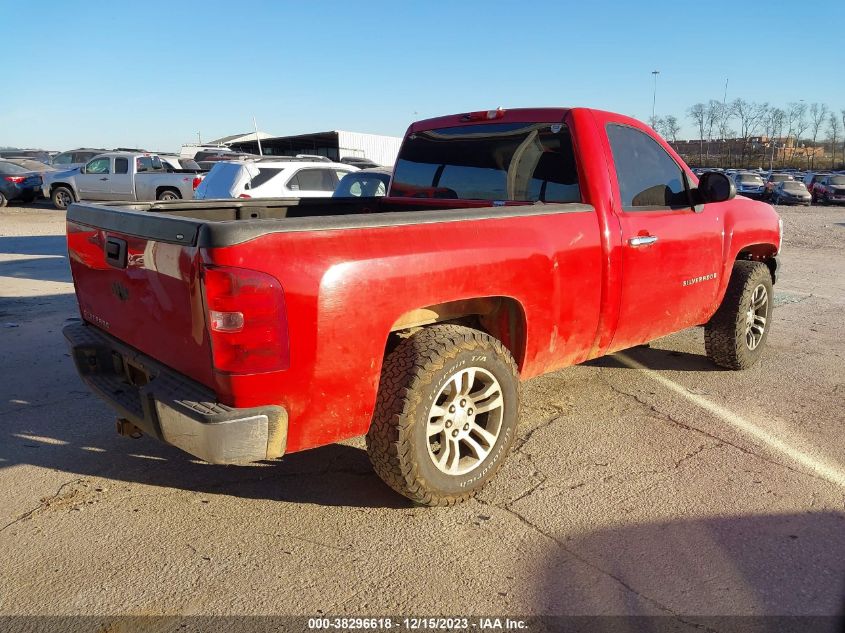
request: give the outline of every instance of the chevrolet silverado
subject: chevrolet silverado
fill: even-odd
[[[496,474],[517,434],[519,381],[631,347],[692,326],[704,326],[706,353],[716,365],[733,369],[749,368],[762,354],[769,331],[782,227],[772,206],[735,195],[735,186],[723,173],[705,173],[699,181],[667,143],[644,124],[628,117],[591,109],[538,108],[473,112],[416,122],[407,130],[385,198],[219,200],[112,205],[72,204],[67,215],[68,248],[81,319],[64,328],[77,369],[86,383],[117,410],[119,431],[147,433],[212,463],[242,463],[272,459],[364,434],[375,471],[395,490],[420,504],[449,505],[471,497]]]

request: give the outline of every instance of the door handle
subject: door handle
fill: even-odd
[[[103,181],[107,181],[108,179],[108,177],[103,177],[99,180]]]
[[[647,235],[649,236],[639,236],[628,239],[628,244],[634,247],[645,246],[650,245],[654,243],[658,240],[657,236]]]

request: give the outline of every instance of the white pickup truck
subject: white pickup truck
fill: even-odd
[[[71,170],[51,173],[43,179],[42,192],[44,196],[50,198],[57,209],[64,210],[73,202],[83,200],[140,201],[191,199],[194,191],[206,174],[193,170],[174,170],[155,154],[130,152],[108,152],[96,156],[83,166]]]

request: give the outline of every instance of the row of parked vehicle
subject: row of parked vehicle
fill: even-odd
[[[197,153],[193,158],[171,154],[159,154],[125,148],[114,151],[78,149],[57,156],[52,160],[63,168],[43,163],[33,158],[0,158],[0,206],[11,200],[29,202],[42,195],[50,199],[57,209],[63,210],[76,201],[161,201],[183,199],[328,197],[333,195],[354,196],[385,196],[391,170],[377,166],[371,161],[357,157],[334,162],[323,156],[309,155],[265,157],[218,150]]]
[[[796,170],[765,172],[761,170],[738,170],[730,169],[723,172],[734,181],[738,193],[747,197],[764,200],[777,204],[795,204],[808,206],[812,204],[832,204],[845,202],[845,174],[834,172],[803,172]],[[724,171],[720,169],[694,169],[698,176],[708,171]]]

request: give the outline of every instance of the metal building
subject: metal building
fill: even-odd
[[[314,154],[324,156],[336,161],[346,157],[363,157],[381,165],[390,166],[394,164],[403,138],[399,137],[341,131],[324,132],[281,137],[261,138],[262,153],[269,156],[280,155]],[[258,145],[255,140],[230,143],[232,150],[258,154]]]

